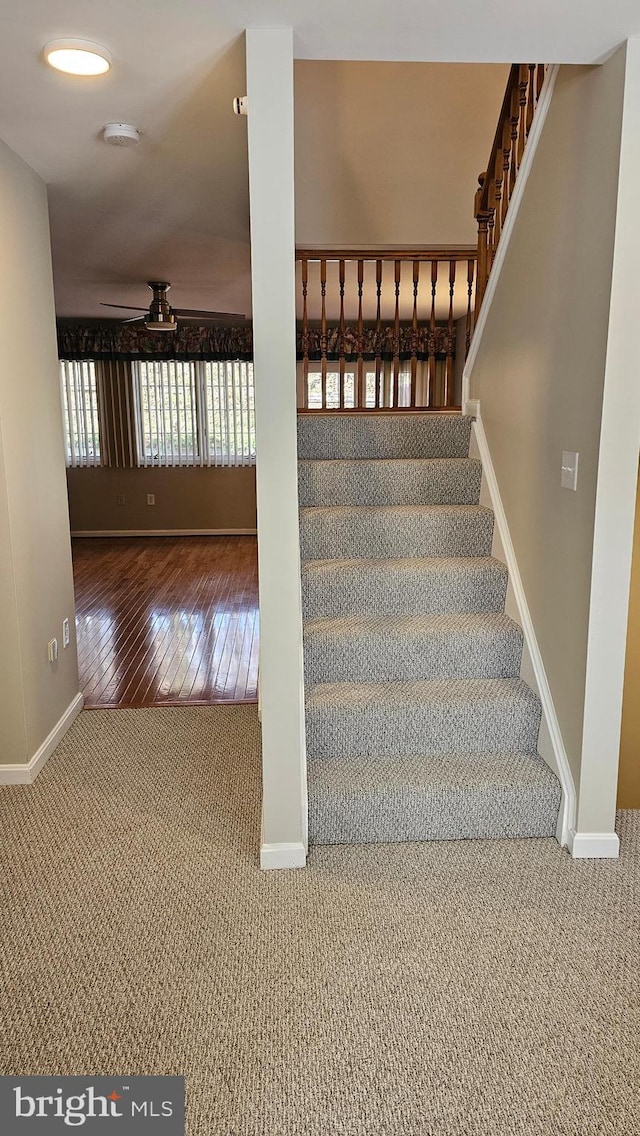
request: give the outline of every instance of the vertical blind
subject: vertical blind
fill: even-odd
[[[93,361],[60,361],[60,372],[64,430],[67,466],[92,466],[101,464],[101,442],[100,433],[101,409],[100,405],[101,393],[95,365]]]
[[[255,463],[255,430],[253,384],[253,364],[243,362],[184,362],[172,361],[133,362],[134,393],[138,464],[145,466],[176,466],[180,465],[229,466],[249,465]]]

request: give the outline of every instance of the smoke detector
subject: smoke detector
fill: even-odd
[[[123,147],[129,147],[136,146],[140,140],[140,132],[132,125],[120,122],[113,122],[105,125],[103,131],[103,138],[105,142],[111,145]]]

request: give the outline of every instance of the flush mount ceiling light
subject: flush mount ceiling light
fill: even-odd
[[[95,76],[103,74],[110,70],[112,63],[111,55],[105,48],[96,43],[81,39],[61,39],[49,42],[45,47],[43,54],[48,64],[57,70],[73,75],[88,76]]]

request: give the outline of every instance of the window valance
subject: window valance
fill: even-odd
[[[253,360],[252,326],[202,328],[183,324],[175,334],[144,333],[127,324],[85,325],[70,325],[60,322],[58,326],[58,350],[60,359],[69,360],[141,361],[148,360],[207,361],[212,362],[239,361],[248,362]],[[422,326],[415,330],[410,326],[402,325],[397,332],[393,324],[384,324],[379,331],[374,327],[363,327],[361,338],[357,326],[347,325],[342,333],[337,326],[329,326],[326,337],[326,358],[334,362],[342,356],[348,361],[355,361],[360,354],[367,360],[379,358],[387,362],[397,357],[401,360],[456,357],[456,331],[450,332],[446,326]],[[305,343],[300,328],[297,334],[297,358],[320,359],[323,353],[320,327],[309,326]]]

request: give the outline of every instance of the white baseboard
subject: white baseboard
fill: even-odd
[[[608,858],[617,859],[619,855],[619,839],[616,833],[599,833],[577,832],[570,828],[567,845],[572,858],[576,859],[591,858]]]
[[[558,776],[562,789],[562,803],[556,836],[562,846],[568,846],[571,828],[575,822],[576,794],[573,779],[540,649],[538,644],[521,577],[481,416],[480,403],[476,400],[469,400],[466,410],[476,418],[472,430],[471,456],[475,453],[481,459],[483,470],[483,490],[494,513],[495,520],[494,547],[493,554],[506,563],[509,575],[507,615],[510,601],[514,608],[513,617],[522,625],[524,636],[523,677],[537,693],[542,705],[542,720],[538,752]]]
[[[179,537],[200,536],[257,535],[257,528],[239,528],[235,529],[165,529],[89,530],[71,530],[71,538],[87,538],[140,537],[155,537],[172,536]]]
[[[263,843],[260,852],[260,866],[262,870],[301,868],[306,867],[306,851],[302,842],[296,843],[283,843],[275,844]]]
[[[27,764],[0,765],[0,784],[30,784],[34,782],[38,774],[57,747],[82,709],[84,702],[83,695],[78,693],[67,708],[52,730]]]

